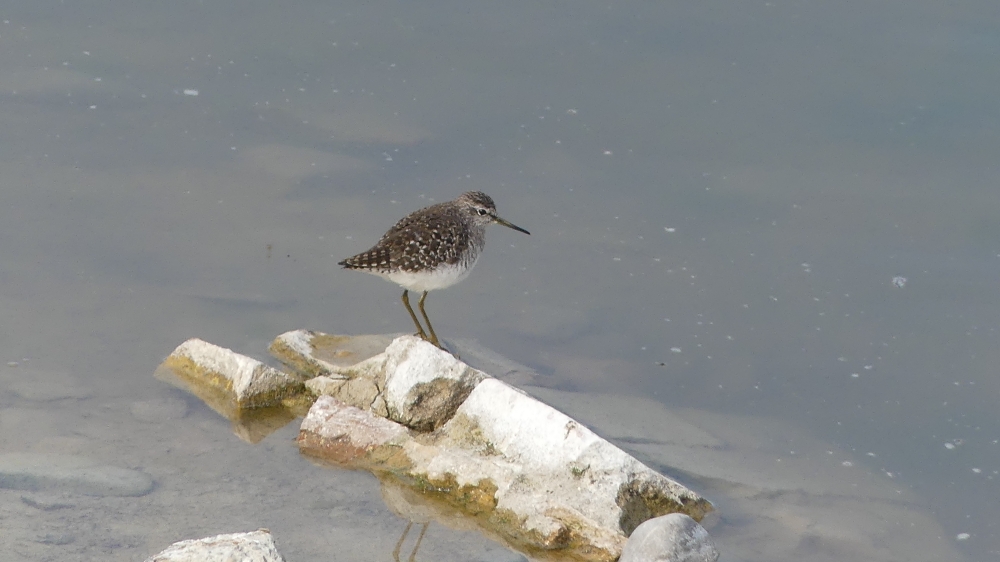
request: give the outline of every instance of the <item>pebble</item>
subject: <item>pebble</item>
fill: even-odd
[[[647,520],[633,531],[622,552],[619,562],[715,562],[719,557],[719,553],[706,530],[689,516],[683,514],[676,513]]]

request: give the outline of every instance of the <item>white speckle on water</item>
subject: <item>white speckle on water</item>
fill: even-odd
[[[951,450],[952,450],[956,448],[956,446],[955,444],[950,442],[946,442],[944,445],[945,448]]]
[[[188,88],[190,89],[184,89],[183,91],[183,95],[188,96],[198,96],[200,92],[196,89],[192,89]]]
[[[899,288],[903,288],[907,282],[907,278],[902,276],[896,276],[892,278],[892,283],[895,287]]]
[[[983,471],[979,468],[974,468],[976,467],[972,468],[972,472],[976,474],[981,474],[982,472]]]
[[[613,154],[614,153],[610,150],[604,150],[603,153],[603,155],[609,156]]]
[[[681,353],[682,351],[683,350],[679,347],[672,347],[670,350],[671,352],[676,353]]]
[[[669,233],[673,233],[676,232],[676,228],[670,227],[664,227],[664,230]]]
[[[853,378],[859,378],[859,373],[852,373],[851,376]]]
[[[853,462],[849,461],[843,461],[841,464],[842,466],[847,467],[853,467]]]
[[[972,536],[968,533],[964,533],[964,532],[956,535],[956,540],[961,541],[967,540]]]

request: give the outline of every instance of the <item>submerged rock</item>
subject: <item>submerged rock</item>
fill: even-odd
[[[143,496],[153,489],[153,480],[148,474],[135,470],[100,464],[82,457],[60,454],[20,453],[0,453],[0,488],[34,491],[65,492],[94,496]]]
[[[619,562],[717,562],[719,553],[706,530],[694,520],[682,514],[676,513],[645,521],[635,529],[624,548]]]

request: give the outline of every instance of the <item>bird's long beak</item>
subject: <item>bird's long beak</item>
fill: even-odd
[[[507,227],[520,232],[530,235],[530,232],[507,221],[499,217],[494,217],[496,223],[500,224]]]

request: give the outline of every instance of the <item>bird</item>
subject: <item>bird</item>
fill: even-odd
[[[491,224],[499,224],[530,236],[530,232],[498,216],[496,206],[492,198],[480,191],[471,191],[462,194],[454,200],[435,204],[413,212],[400,220],[370,249],[338,262],[343,268],[373,274],[400,285],[404,289],[401,299],[417,329],[416,335],[444,350],[426,314],[424,305],[428,292],[449,287],[465,279],[471,272],[484,248],[486,228]],[[408,291],[421,292],[418,306],[427,328],[426,332],[409,304]]]

